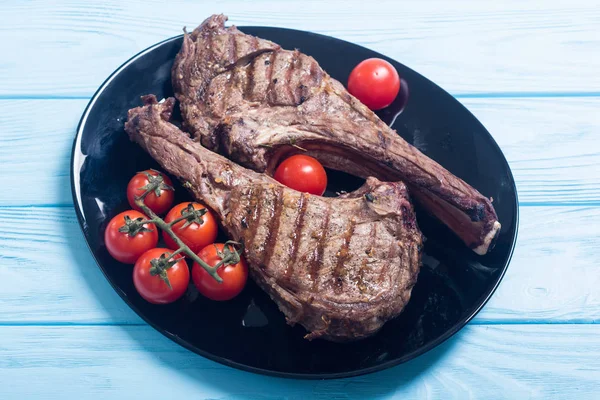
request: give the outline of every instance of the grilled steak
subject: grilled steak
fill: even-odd
[[[193,141],[174,125],[168,122],[174,103],[173,97],[158,105],[154,96],[145,96],[146,106],[130,109],[125,127],[131,139],[141,145],[163,168],[181,179],[194,197],[202,201],[216,212],[223,227],[234,240],[242,241],[253,279],[277,304],[290,324],[299,323],[309,331],[308,338],[320,337],[337,341],[354,340],[373,334],[388,320],[398,315],[407,303],[420,268],[422,237],[416,224],[415,215],[404,184],[381,182],[375,178],[368,178],[363,186],[355,192],[336,198],[328,198],[301,193],[285,187],[265,174],[252,171],[236,164]]]
[[[500,229],[495,210],[489,200],[472,187],[423,154],[404,140],[365,106],[347,92],[343,86],[324,72],[313,58],[296,51],[283,50],[276,43],[244,34],[235,27],[224,28],[225,16],[216,15],[209,18],[190,34],[186,34],[172,71],[172,81],[187,129],[208,148],[218,151],[245,166],[261,172],[272,173],[281,158],[302,149],[317,158],[326,166],[362,177],[375,176],[383,180],[403,180],[408,185],[412,195],[428,210],[455,232],[469,247],[479,254],[485,254],[491,246]]]

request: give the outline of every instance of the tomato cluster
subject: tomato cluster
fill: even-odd
[[[184,296],[192,275],[194,284],[201,294],[213,300],[229,300],[238,295],[244,287],[248,277],[248,268],[243,256],[232,257],[235,261],[222,262],[224,255],[237,251],[231,244],[214,243],[218,233],[218,225],[213,213],[203,204],[195,202],[184,202],[173,206],[174,198],[174,191],[171,180],[163,173],[153,170],[148,170],[136,174],[130,181],[127,187],[127,198],[132,209],[121,213],[112,218],[105,231],[104,237],[107,250],[112,257],[125,264],[134,264],[133,273],[134,286],[142,298],[153,304],[164,304],[173,302]],[[194,262],[191,274],[182,249],[177,241],[181,242],[207,265],[211,267],[221,264],[216,272],[223,282],[217,282],[198,262]],[[162,234],[166,247],[158,247],[159,234],[157,224],[164,228]],[[142,200],[144,205],[155,218],[150,218],[142,213],[143,209],[135,201]],[[167,213],[163,222],[158,216]]]

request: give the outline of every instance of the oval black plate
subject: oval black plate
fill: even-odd
[[[497,287],[508,265],[516,239],[518,219],[517,193],[511,171],[497,144],[483,126],[458,101],[431,82],[398,62],[388,59],[397,69],[410,91],[403,91],[398,101],[380,114],[400,135],[494,201],[502,228],[495,250],[481,258],[468,249],[445,228],[418,208],[419,224],[427,238],[423,258],[424,264],[410,302],[401,316],[387,323],[377,335],[355,343],[339,344],[318,340],[310,342],[302,338],[305,332],[301,327],[289,327],[274,303],[251,282],[233,302],[217,303],[204,299],[191,288],[183,299],[166,306],[151,305],[140,298],[132,284],[132,267],[123,265],[110,258],[103,243],[103,230],[110,218],[127,207],[125,191],[128,180],[136,171],[158,166],[141,149],[129,141],[123,127],[128,109],[140,105],[140,95],[154,93],[159,98],[171,96],[170,68],[183,40],[181,35],[157,44],[133,57],[111,75],[92,98],[79,124],[72,155],[72,188],[75,207],[86,240],[98,264],[113,287],[134,311],[155,328],[179,344],[210,359],[245,370],[280,376],[303,378],[328,378],[352,376],[380,370],[409,360],[435,347],[460,329],[479,311]],[[260,27],[243,27],[244,32],[272,40],[289,49],[297,48],[314,57],[331,76],[345,83],[353,66],[369,57],[386,57],[360,46],[326,36],[295,30]],[[331,190],[354,189],[360,182],[342,173],[330,173]],[[185,189],[176,191],[185,200]]]

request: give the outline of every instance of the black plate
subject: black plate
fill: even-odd
[[[128,139],[122,128],[128,109],[140,105],[140,96],[151,93],[160,98],[172,95],[170,68],[183,40],[181,35],[153,46],[130,59],[107,79],[91,100],[80,121],[72,155],[72,188],[75,207],[83,232],[96,261],[115,290],[135,312],[156,329],[179,344],[208,358],[237,368],[273,375],[303,378],[328,378],[352,376],[380,370],[409,360],[433,348],[458,331],[479,311],[497,287],[508,265],[516,239],[518,219],[518,206],[515,184],[507,162],[494,140],[476,118],[451,96],[430,81],[400,63],[388,59],[396,68],[410,91],[403,91],[397,102],[380,114],[400,135],[484,194],[493,198],[502,228],[495,249],[485,257],[478,256],[468,249],[445,228],[418,209],[419,224],[427,238],[423,259],[424,264],[410,302],[401,316],[389,322],[373,337],[351,344],[339,344],[318,340],[310,342],[302,338],[305,332],[301,327],[289,327],[273,302],[251,282],[234,301],[221,303],[206,300],[190,289],[184,298],[168,306],[151,305],[140,298],[132,284],[132,268],[110,259],[103,242],[103,230],[110,218],[128,207],[125,195],[126,184],[135,171],[159,166]],[[360,46],[326,36],[295,30],[260,27],[244,27],[242,31],[275,41],[288,49],[296,48],[314,57],[331,76],[345,83],[353,66],[369,57],[386,57]],[[356,188],[361,182],[342,173],[330,173],[333,190]],[[186,200],[185,191],[180,188],[176,192]]]

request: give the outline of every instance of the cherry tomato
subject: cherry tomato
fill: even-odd
[[[312,157],[304,155],[294,155],[283,161],[277,168],[273,177],[281,183],[293,189],[303,192],[307,192],[319,196],[323,194],[327,185],[327,176],[325,170],[318,160]]]
[[[169,223],[188,214],[188,218],[173,225],[172,229],[176,236],[184,242],[194,253],[198,253],[202,248],[215,241],[218,233],[218,226],[215,218],[211,211],[202,204],[194,202],[184,202],[173,207],[169,212],[165,218],[165,222]],[[176,250],[180,248],[167,232],[163,231],[163,237],[168,248]],[[191,210],[205,210],[204,215],[199,215],[199,213],[195,213]]]
[[[158,231],[155,225],[151,223],[140,225],[139,222],[148,218],[144,215],[136,210],[130,210],[121,213],[116,216],[109,222],[104,235],[105,244],[110,255],[118,261],[129,264],[134,264],[141,255],[148,250],[156,247],[158,240]]]
[[[154,170],[147,170],[137,173],[129,182],[127,188],[127,198],[131,207],[138,211],[142,211],[135,203],[135,197],[140,196],[150,187],[154,186],[156,189],[149,193],[144,199],[144,204],[150,208],[156,214],[161,215],[168,211],[172,205],[174,200],[174,190],[172,186],[172,181],[164,174]]]
[[[147,301],[154,304],[165,304],[173,302],[178,299],[186,292],[190,279],[189,268],[183,257],[179,254],[176,256],[174,261],[170,262],[171,266],[167,268],[167,263],[172,252],[171,250],[164,248],[154,248],[144,253],[135,264],[133,272],[133,279],[135,287],[139,294]],[[150,264],[152,260],[158,260],[154,265]]]
[[[378,110],[389,106],[394,100],[398,94],[400,89],[400,78],[395,68],[388,62],[382,59],[376,58],[371,58],[363,61],[356,66],[352,71],[348,80],[348,91],[357,98],[364,104],[372,110]]]
[[[217,270],[217,274],[224,280],[220,283],[211,276],[198,264],[194,263],[192,270],[192,279],[199,292],[208,298],[213,300],[220,301],[230,300],[239,294],[243,289],[246,283],[248,275],[248,266],[242,255],[236,264],[229,264],[223,265]],[[215,243],[205,247],[197,254],[201,259],[211,266],[215,266],[218,262],[222,260],[222,256],[226,254],[225,245],[221,243]],[[227,245],[229,251],[236,251],[231,245]]]

